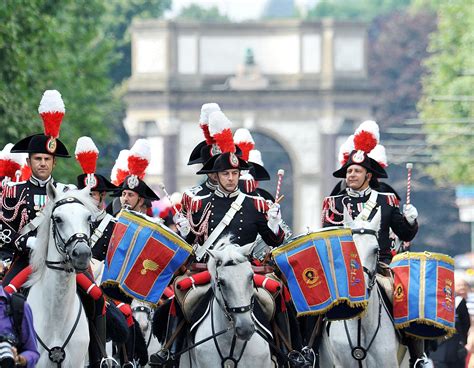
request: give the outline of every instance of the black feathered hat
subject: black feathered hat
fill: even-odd
[[[38,110],[43,121],[44,129],[44,134],[35,134],[22,139],[13,146],[11,150],[12,153],[41,153],[48,154],[59,157],[70,157],[68,150],[62,142],[58,139],[59,135],[60,127],[65,111],[64,103],[59,92],[55,90],[48,90],[44,92]]]
[[[378,145],[379,137],[379,128],[376,122],[372,121],[364,121],[356,131],[355,134],[348,139],[341,148],[339,155],[342,167],[333,173],[333,176],[339,178],[346,178],[347,169],[352,165],[358,165],[364,167],[368,172],[372,173],[375,178],[387,178],[388,176],[382,165],[381,160],[376,160],[370,157],[372,151],[383,150],[384,154],[386,153],[382,145]]]

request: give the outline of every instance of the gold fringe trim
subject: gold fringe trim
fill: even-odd
[[[345,298],[338,298],[340,299],[334,301],[331,303],[326,307],[317,311],[313,311],[299,312],[297,313],[297,317],[308,315],[319,315],[324,314],[331,309],[336,306],[343,303],[347,305],[348,307],[353,308],[361,307],[364,309],[356,315],[346,318],[342,318],[339,320],[350,319],[360,316],[365,312],[368,304],[368,300],[359,302],[353,302],[349,300],[351,299]]]
[[[454,259],[447,255],[439,253],[435,253],[424,251],[426,252],[407,252],[409,251],[395,255],[392,260],[392,264],[399,261],[404,260],[412,259],[425,260],[430,260],[432,259],[442,261],[454,266]]]
[[[330,237],[335,237],[348,236],[352,237],[352,233],[351,229],[346,228],[336,229],[323,231],[313,232],[295,239],[292,241],[284,245],[274,249],[271,253],[273,258],[282,253],[285,253],[299,246],[303,243],[307,242],[310,240],[315,240],[326,239]]]
[[[409,332],[408,330],[403,332],[407,334],[418,338],[431,340],[438,339],[442,337],[450,338],[456,332],[455,328],[448,327],[438,322],[433,321],[425,319],[414,319],[409,321],[401,323],[395,323],[395,328],[398,330],[402,330],[410,327],[412,323],[417,323],[431,326],[436,327],[446,332],[446,334],[441,336],[433,337],[420,336]]]
[[[135,299],[148,305],[154,308],[158,307],[158,300],[156,303],[138,299],[137,297],[124,290],[119,283],[115,281],[110,280],[108,281],[102,282],[100,286],[102,288],[104,285],[105,287],[112,286],[117,286],[120,292],[129,297],[133,299]],[[114,298],[110,297],[105,293],[104,294],[108,299],[112,299],[115,300]]]

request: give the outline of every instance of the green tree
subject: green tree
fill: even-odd
[[[474,137],[472,131],[472,121],[474,114],[474,98],[473,94],[474,76],[474,12],[471,0],[454,0],[447,2],[442,2],[438,9],[438,30],[432,35],[428,50],[433,54],[426,60],[426,67],[429,72],[423,80],[423,94],[419,104],[420,117],[423,121],[428,142],[439,147],[434,156],[436,163],[428,167],[428,171],[439,184],[474,184],[474,167],[473,163],[474,147]]]
[[[36,0],[6,1],[0,3],[0,19],[2,26],[0,34],[0,70],[3,82],[0,86],[0,128],[3,133],[0,143],[14,142],[27,135],[43,131],[42,126],[37,110],[43,91],[47,89],[56,89],[61,92],[66,106],[66,113],[61,130],[61,139],[72,153],[78,136],[90,134],[99,145],[107,140],[107,117],[115,97],[111,94],[112,84],[107,75],[111,61],[115,58],[113,41],[106,38],[100,26],[104,8],[101,1],[81,0],[55,2]],[[80,169],[69,160],[59,160],[55,176],[63,180],[72,181]]]
[[[118,55],[111,68],[110,75],[115,84],[120,83],[131,75],[131,41],[129,28],[134,18],[146,19],[157,18],[161,17],[164,11],[170,8],[171,4],[171,0],[116,0],[112,1],[104,2],[105,10],[103,20],[103,24],[107,36],[115,41],[115,50]]]
[[[353,20],[370,21],[376,17],[383,14],[387,14],[395,10],[403,9],[411,4],[411,0],[322,0],[313,8],[308,12],[307,17],[309,19],[319,19],[327,17],[331,17],[340,20]]]
[[[225,15],[221,14],[216,6],[213,6],[209,8],[205,8],[200,6],[196,4],[191,4],[188,6],[183,8],[180,13],[176,18],[179,20],[190,20],[208,22],[230,22],[229,18]]]

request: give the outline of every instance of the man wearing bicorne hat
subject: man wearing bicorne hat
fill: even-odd
[[[128,210],[146,214],[151,207],[151,202],[159,199],[155,192],[147,185],[143,179],[145,175],[145,171],[149,164],[151,159],[151,149],[149,143],[146,139],[138,139],[129,151],[123,150],[117,160],[115,170],[113,170],[113,182],[121,182],[117,189],[111,196],[118,197],[122,208]],[[114,285],[101,285],[106,295],[114,300],[117,307],[126,317],[130,332],[130,336],[125,345],[127,355],[129,360],[133,359],[132,355],[134,347],[140,346],[141,349],[136,349],[135,352],[146,350],[146,343],[142,336],[136,336],[134,323],[131,306],[132,298],[121,291],[121,289]],[[120,350],[121,361],[125,362],[124,352]],[[140,356],[140,363],[144,359],[149,357]]]
[[[403,241],[411,241],[415,236],[418,230],[417,220],[418,212],[412,204],[404,206],[403,215],[399,210],[399,201],[395,193],[384,193],[376,191],[373,187],[377,185],[377,180],[388,176],[385,170],[370,154],[377,147],[379,138],[378,125],[372,121],[366,121],[357,129],[353,139],[354,143],[354,148],[350,153],[340,169],[334,172],[333,176],[346,179],[346,189],[340,194],[325,198],[323,204],[323,212],[322,216],[323,226],[343,226],[343,211],[345,207],[351,217],[364,216],[368,221],[373,217],[377,208],[381,208],[381,227],[378,235],[380,250],[379,261],[389,264],[392,257],[390,249],[389,228]]]
[[[90,246],[92,249],[93,258],[92,263],[96,264],[100,261],[104,260],[115,223],[115,218],[105,212],[105,199],[107,192],[112,192],[118,189],[118,187],[109,182],[106,178],[96,172],[97,163],[99,152],[93,140],[89,137],[80,137],[76,143],[75,156],[82,169],[83,173],[77,177],[77,185],[78,189],[89,188],[91,197],[95,200],[100,211],[91,224],[91,231]],[[78,281],[82,285],[90,285],[80,289],[81,300],[85,308],[89,323],[90,328],[89,359],[89,368],[95,367],[100,368],[102,359],[107,356],[104,356],[106,339],[105,301],[103,295],[95,295],[91,298],[85,297],[90,287],[95,283],[94,277],[90,272],[85,272]]]
[[[285,233],[280,229],[281,213],[278,203],[270,208],[263,198],[249,196],[241,192],[238,185],[241,170],[250,170],[251,166],[244,160],[236,155],[236,150],[230,127],[230,122],[222,112],[215,112],[210,114],[210,131],[213,135],[222,153],[215,155],[205,163],[203,167],[197,174],[216,174],[218,186],[214,192],[200,198],[191,209],[186,208],[190,227],[184,226],[183,216],[178,223],[182,235],[186,236],[190,244],[203,244],[218,225],[233,203],[239,203],[240,210],[233,215],[233,219],[221,232],[218,236],[214,235],[214,242],[224,235],[230,233],[235,236],[234,241],[241,246],[253,242],[259,233],[270,246],[277,246],[281,244]]]
[[[353,135],[345,143],[340,156],[342,167],[333,173],[334,177],[344,179],[346,188],[341,190],[339,194],[324,198],[322,220],[324,227],[333,226],[343,226],[344,209],[346,210],[352,219],[359,217],[370,221],[378,209],[381,211],[381,222],[378,234],[379,250],[379,273],[390,277],[390,271],[388,266],[392,258],[391,247],[392,241],[389,236],[391,229],[402,241],[411,241],[417,233],[418,229],[417,217],[419,213],[412,204],[404,205],[403,214],[399,209],[399,199],[395,192],[379,192],[380,188],[392,188],[387,185],[381,185],[377,180],[389,177],[382,166],[386,166],[381,158],[385,155],[379,153],[385,149],[379,144],[379,126],[373,121],[364,121]],[[416,362],[423,358],[423,341],[406,337],[404,343],[408,346],[410,354],[410,366],[414,366]]]
[[[215,191],[196,198],[193,202],[193,206],[182,206],[183,213],[176,214],[174,220],[182,237],[186,239],[188,243],[196,246],[195,252],[197,261],[202,261],[206,255],[205,249],[212,249],[217,240],[227,235],[231,235],[234,243],[242,246],[254,241],[259,233],[266,243],[274,247],[280,245],[283,241],[285,233],[280,227],[281,213],[278,203],[270,208],[263,198],[250,196],[240,191],[238,184],[241,170],[250,170],[249,164],[244,160],[236,155],[236,147],[234,143],[230,126],[230,122],[220,110],[209,115],[209,129],[215,140],[221,153],[216,154],[208,160],[197,174],[215,174],[217,183]],[[174,336],[174,341],[168,350],[173,356],[180,348],[182,337],[177,331],[179,315],[168,315],[167,337]],[[153,355],[150,359],[165,365],[169,358],[160,352]],[[223,222],[224,217],[229,221]]]
[[[187,165],[203,165],[212,157],[221,152],[219,147],[214,137],[209,128],[209,117],[211,113],[221,110],[217,103],[207,103],[202,105],[200,117],[199,121],[199,125],[206,140],[200,142],[193,150],[190,155]],[[217,175],[214,173],[208,173],[205,181],[200,184],[188,189],[183,193],[182,202],[181,202],[185,209],[192,209],[194,203],[198,202],[200,198],[214,192],[218,185],[217,182]],[[239,157],[241,154],[240,149],[237,145],[236,153]]]
[[[9,236],[2,236],[3,243],[2,248],[14,254],[13,263],[2,281],[6,286],[14,276],[28,265],[30,248],[34,246],[37,228],[40,222],[41,211],[47,201],[46,186],[50,181],[59,191],[67,191],[75,186],[57,183],[51,176],[56,162],[56,157],[70,157],[65,145],[58,139],[60,127],[65,110],[63,101],[59,92],[55,90],[46,90],[43,96],[38,109],[44,124],[44,134],[36,134],[22,139],[11,148],[12,153],[28,153],[27,163],[31,170],[31,177],[25,182],[14,183],[10,182],[4,190],[2,209],[0,224],[4,235],[7,230]]]

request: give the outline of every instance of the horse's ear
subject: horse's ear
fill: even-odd
[[[247,244],[238,248],[238,251],[243,255],[246,257],[248,257],[252,252],[255,245],[255,242],[254,242]]]
[[[57,195],[57,191],[55,187],[54,186],[51,181],[49,181],[46,186],[46,192],[49,199],[54,201],[56,199]]]
[[[343,222],[345,226],[349,228],[353,228],[354,224],[354,221],[350,215],[348,210],[346,206],[344,204],[343,207]]]
[[[85,186],[82,190],[81,188],[81,193],[82,193],[87,196],[90,196],[91,189],[90,186]]]

